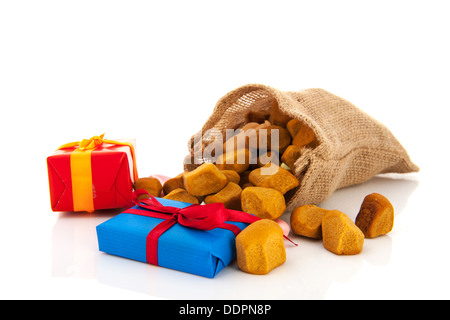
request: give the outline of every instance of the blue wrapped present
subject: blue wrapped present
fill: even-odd
[[[100,251],[119,256],[193,274],[211,278],[235,259],[236,254],[235,241],[235,236],[250,223],[260,219],[252,215],[238,211],[226,209],[221,203],[204,205],[196,205],[150,196],[150,199],[135,201],[137,205],[112,218],[97,226],[98,243]],[[142,190],[135,194],[135,199],[142,194]]]

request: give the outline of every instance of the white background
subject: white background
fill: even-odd
[[[0,1],[0,97],[1,119],[0,299],[448,299],[450,282],[449,232],[450,228],[449,189],[449,120],[446,112],[449,107],[450,63],[448,1],[118,1]],[[298,247],[286,245],[287,262],[267,275],[257,276],[241,272],[234,262],[214,279],[208,279],[104,254],[98,251],[95,227],[118,212],[106,212],[91,214],[55,213],[50,210],[46,158],[61,144],[105,133],[107,139],[136,138],[139,175],[163,174],[173,176],[181,172],[188,139],[198,131],[211,113],[217,100],[231,90],[248,83],[261,83],[283,90],[297,90],[314,87],[323,88],[350,101],[386,125],[407,149],[412,159],[422,169],[419,173],[400,176],[377,177],[364,184],[337,191],[320,206],[343,211],[354,219],[364,196],[373,192],[382,193],[390,199],[396,210],[394,230],[387,236],[366,240],[363,252],[355,256],[337,256],[324,249],[321,242],[292,236]]]

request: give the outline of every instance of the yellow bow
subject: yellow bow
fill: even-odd
[[[104,135],[104,132],[103,134],[99,136],[95,136],[89,139],[84,139],[81,141],[68,143],[61,146],[58,149],[72,148],[78,146],[80,151],[88,150],[92,150],[103,144],[103,143],[107,141],[103,139]]]
[[[83,151],[84,150],[94,149],[103,144],[104,142],[104,138],[103,140],[104,134],[103,134],[99,136],[95,136],[88,140],[87,139],[83,139],[80,143],[79,145],[79,149]]]
[[[74,211],[86,211],[90,212],[94,211],[93,200],[92,182],[91,161],[91,152],[103,144],[103,143],[130,147],[131,155],[133,163],[133,175],[135,182],[138,178],[134,148],[133,144],[130,143],[104,139],[104,134],[93,137],[89,139],[84,139],[78,142],[73,142],[62,145],[58,149],[74,148],[78,147],[72,152],[71,157],[72,190],[74,203]]]

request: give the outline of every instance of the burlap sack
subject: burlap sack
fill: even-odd
[[[286,194],[287,210],[306,204],[318,204],[326,199],[337,189],[365,182],[375,175],[383,173],[404,173],[415,172],[420,169],[414,164],[401,144],[385,126],[347,101],[322,89],[308,89],[295,92],[281,91],[268,86],[257,84],[249,84],[228,93],[217,102],[212,114],[197,135],[201,134],[212,128],[219,130],[242,127],[245,121],[245,115],[250,111],[270,110],[274,99],[278,101],[279,108],[289,116],[303,121],[313,129],[319,142],[318,146],[313,149],[307,149],[295,163],[292,172],[300,181],[299,187]],[[192,170],[200,164],[191,163],[195,148],[202,148],[193,144],[195,134],[188,143],[192,154],[186,158],[184,165],[185,171]],[[203,136],[202,147],[214,140],[210,137]]]

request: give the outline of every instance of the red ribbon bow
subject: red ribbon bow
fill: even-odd
[[[176,207],[164,206],[154,197],[145,190],[140,189],[133,192],[133,200],[136,205],[147,210],[131,209],[127,209],[124,213],[134,214],[163,219],[165,219],[151,230],[146,239],[146,248],[147,262],[151,264],[158,265],[157,250],[159,237],[170,228],[177,223],[187,227],[206,231],[216,228],[220,228],[230,230],[237,236],[241,231],[239,227],[235,225],[225,222],[228,221],[250,223],[260,220],[260,218],[244,212],[234,210],[226,209],[222,203],[215,203],[204,205],[198,205],[194,204],[181,209]],[[137,200],[141,195],[149,195],[149,199]]]

